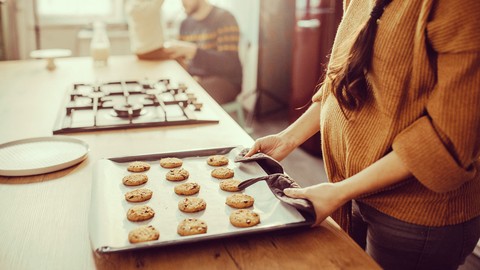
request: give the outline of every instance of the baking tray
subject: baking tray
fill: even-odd
[[[308,215],[304,215],[293,207],[277,199],[264,181],[259,182],[240,192],[253,196],[256,200],[251,209],[260,215],[261,223],[253,227],[245,228],[237,228],[230,224],[229,215],[234,209],[225,204],[226,197],[234,193],[223,191],[219,188],[220,180],[211,177],[210,173],[215,167],[209,166],[206,162],[207,156],[219,154],[227,156],[229,160],[228,167],[235,171],[235,179],[244,180],[269,174],[269,168],[260,166],[257,162],[235,163],[234,158],[244,147],[225,147],[210,149],[200,149],[188,151],[150,154],[124,157],[108,158],[97,161],[94,168],[89,224],[89,230],[92,249],[98,253],[107,253],[189,243],[208,240],[312,225],[313,221]],[[182,213],[177,206],[178,202],[185,197],[173,193],[174,186],[185,182],[196,182],[200,184],[201,188],[199,193],[195,195],[204,199],[207,204],[206,210],[196,213]],[[133,161],[145,161],[151,164],[151,169],[145,173],[150,177],[147,183],[138,187],[128,187],[123,185],[122,178],[131,173],[127,171],[128,163]],[[170,182],[165,179],[165,175],[168,170],[159,166],[159,160],[164,157],[177,157],[183,160],[183,167],[191,173],[188,180],[177,182]],[[187,236],[179,236],[176,231],[178,223],[188,217],[199,218],[207,222],[208,230],[206,234]],[[128,235],[129,231],[141,225],[148,225],[156,227],[160,233],[159,240],[133,244],[128,241]],[[154,218],[141,222],[131,222],[126,217],[126,213],[129,208],[138,204],[146,204],[153,208],[155,212]],[[139,187],[145,187],[153,190],[153,196],[149,201],[141,203],[129,203],[124,198],[124,193]]]

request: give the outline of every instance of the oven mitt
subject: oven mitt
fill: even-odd
[[[250,157],[243,157],[248,153],[249,149],[245,148],[235,157],[234,161],[237,162],[246,162],[255,161],[270,174],[280,173],[284,173],[283,167],[278,161],[267,155],[263,153],[257,153],[253,155]]]
[[[278,173],[250,179],[241,182],[238,187],[240,191],[260,181],[266,181],[270,189],[275,196],[281,201],[290,205],[294,207],[298,210],[304,213],[311,215],[315,221],[315,214],[313,206],[310,201],[305,199],[288,197],[283,191],[284,189],[289,188],[300,188],[300,186],[292,179],[287,175]]]
[[[244,162],[255,161],[259,164],[263,162],[274,172],[268,175],[250,179],[244,181],[239,184],[238,189],[242,190],[260,181],[266,181],[271,191],[279,200],[292,206],[298,210],[311,216],[315,221],[315,214],[313,206],[310,201],[300,198],[292,198],[287,196],[283,191],[286,188],[301,188],[298,184],[286,174],[283,174],[283,168],[279,162],[267,155],[262,153],[258,153],[246,158],[244,156],[248,151],[248,149],[243,149],[235,159],[235,162]]]

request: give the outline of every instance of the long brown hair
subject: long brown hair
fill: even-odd
[[[377,29],[377,23],[387,5],[393,0],[377,0],[368,20],[359,33],[349,52],[347,60],[344,64],[336,67],[330,67],[327,76],[331,83],[330,88],[332,92],[338,101],[342,108],[355,111],[361,108],[368,98],[368,85],[364,74],[370,69],[373,53],[373,45]]]

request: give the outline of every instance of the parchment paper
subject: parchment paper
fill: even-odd
[[[159,159],[151,160],[138,159],[150,163],[151,169],[145,172],[149,178],[146,184],[134,187],[125,186],[122,182],[123,177],[130,174],[127,170],[128,162],[116,162],[109,159],[103,159],[97,162],[94,170],[90,216],[90,233],[92,248],[99,252],[106,252],[198,241],[214,238],[281,228],[287,225],[305,222],[305,218],[294,208],[278,200],[273,194],[264,181],[257,183],[238,193],[243,193],[253,196],[255,200],[254,205],[249,208],[260,215],[261,223],[253,227],[245,228],[237,228],[230,224],[229,219],[230,213],[236,209],[225,204],[226,198],[234,192],[225,192],[218,187],[221,180],[211,177],[210,172],[216,168],[205,163],[208,156],[195,156],[193,157],[182,157],[183,167],[190,172],[189,180],[173,182],[164,179],[168,169],[162,168],[159,164]],[[178,208],[178,202],[185,197],[174,193],[174,186],[187,182],[197,182],[201,187],[200,192],[192,196],[203,198],[207,204],[206,210],[195,213],[183,213]],[[234,158],[242,149],[234,148],[226,155],[229,159],[229,163],[226,167],[233,169],[235,174],[234,179],[245,180],[255,177],[266,175],[265,171],[255,162],[245,163],[233,163]],[[178,236],[177,227],[180,221],[190,217],[203,219],[208,224],[208,230],[206,234],[187,236]],[[130,244],[128,240],[128,232],[141,225],[153,225],[160,233],[159,240],[135,244]],[[141,222],[132,222],[125,217],[129,208],[140,204],[146,204],[153,208],[155,212],[154,218]],[[124,194],[129,191],[144,187],[153,191],[153,196],[148,202],[132,203],[125,200]]]

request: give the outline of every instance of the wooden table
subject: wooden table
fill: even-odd
[[[187,245],[101,255],[94,253],[90,247],[88,229],[88,217],[92,180],[92,167],[100,158],[240,145],[250,146],[253,141],[204,91],[175,61],[139,61],[133,56],[110,57],[107,67],[94,67],[90,58],[67,58],[57,60],[57,69],[52,71],[45,69],[43,61],[14,61],[0,62],[0,143],[31,137],[50,136],[66,90],[74,83],[83,82],[125,80],[168,78],[182,82],[219,115],[219,124],[210,124],[79,133],[68,135],[85,141],[90,147],[88,158],[80,164],[64,170],[47,174],[27,177],[0,177],[0,269],[158,269],[378,269],[377,264],[348,237],[330,218],[320,228],[276,232],[239,238],[221,239]]]

